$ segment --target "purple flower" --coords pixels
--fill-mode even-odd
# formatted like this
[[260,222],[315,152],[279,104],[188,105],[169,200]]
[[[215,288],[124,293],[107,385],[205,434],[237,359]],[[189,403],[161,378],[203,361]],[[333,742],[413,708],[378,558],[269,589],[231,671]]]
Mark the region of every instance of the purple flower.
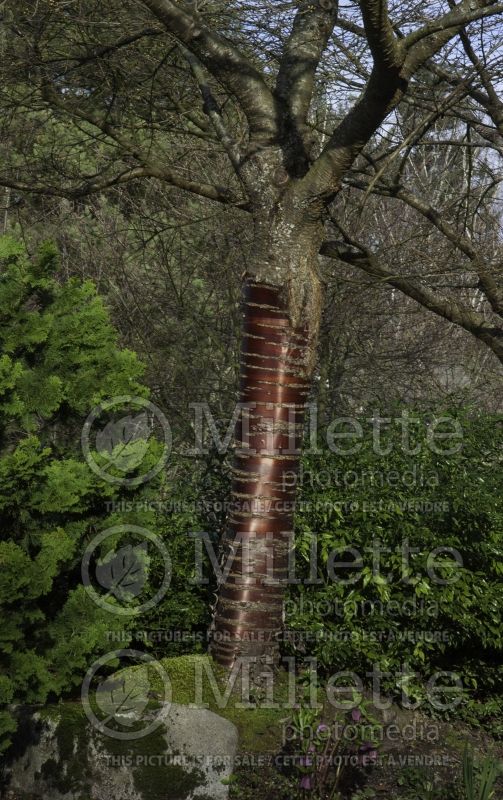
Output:
[[321,723],[323,724],[318,725],[316,733],[321,733],[328,732],[329,730],[329,726],[325,724]]
[[308,775],[303,775],[301,779],[300,784],[300,788],[307,790],[311,790],[312,786],[311,781],[311,777]]
[[377,751],[373,743],[368,741],[362,743],[359,749],[361,756],[361,763],[365,766],[371,765],[377,763]]
[[360,709],[356,708],[353,708],[351,712],[352,720],[355,722],[359,722],[361,718],[361,713]]

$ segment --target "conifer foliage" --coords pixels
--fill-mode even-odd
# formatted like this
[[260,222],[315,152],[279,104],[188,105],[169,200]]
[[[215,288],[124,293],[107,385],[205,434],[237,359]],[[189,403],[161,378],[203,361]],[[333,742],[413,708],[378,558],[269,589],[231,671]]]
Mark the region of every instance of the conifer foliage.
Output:
[[[80,445],[81,427],[91,408],[103,398],[128,393],[145,397],[147,390],[140,383],[142,366],[133,352],[120,349],[106,309],[91,282],[58,282],[58,255],[54,246],[46,243],[33,260],[28,257],[22,245],[7,236],[0,239],[0,603],[3,612],[0,639],[0,701],[4,709],[17,702],[42,703],[79,684],[94,655],[110,649],[108,632],[124,625],[122,618],[106,612],[93,603],[81,582],[80,562],[85,544],[94,534],[116,520],[107,513],[107,501],[119,499],[122,488],[101,479],[85,463]],[[10,710],[0,711],[0,749],[5,749],[16,724]]]

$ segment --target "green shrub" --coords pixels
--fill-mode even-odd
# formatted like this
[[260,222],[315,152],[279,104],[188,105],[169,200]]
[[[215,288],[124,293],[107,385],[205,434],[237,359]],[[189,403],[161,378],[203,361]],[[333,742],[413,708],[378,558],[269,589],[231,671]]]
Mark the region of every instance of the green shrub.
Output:
[[[339,449],[354,450],[350,455],[338,455],[327,448],[305,456],[298,481],[301,491],[296,526],[296,566],[298,578],[308,578],[310,547],[315,533],[318,551],[317,584],[290,586],[287,605],[287,628],[299,631],[299,641],[288,649],[316,657],[327,674],[349,669],[363,677],[377,663],[382,671],[393,673],[382,680],[383,690],[397,696],[401,690],[399,673],[405,663],[415,676],[407,680],[406,695],[424,702],[426,681],[438,670],[458,672],[467,692],[462,710],[467,718],[478,714],[492,720],[501,704],[503,635],[501,625],[503,535],[501,417],[453,412],[450,416],[461,429],[462,438],[439,439],[431,446],[433,415],[416,415],[409,428],[415,432],[408,449],[418,449],[414,455],[404,452],[400,423],[383,424],[379,454],[375,452],[372,422],[359,419],[363,426],[361,438],[338,440]],[[456,548],[462,559],[462,566],[456,566],[450,553],[440,554],[445,564],[428,574],[428,555],[437,547]],[[330,554],[339,547],[335,560],[353,563],[353,569],[337,567],[328,576]],[[380,552],[381,569],[373,570],[373,543],[378,541],[391,552]],[[409,570],[402,579],[402,542],[410,543]],[[355,563],[357,550],[362,555],[361,565]],[[349,577],[355,581],[349,586],[342,583]],[[445,423],[444,432],[455,423]]]
[[[122,521],[148,526],[153,517],[140,509],[128,515],[108,513],[109,503],[158,491],[153,481],[148,487],[126,490],[95,475],[83,459],[80,438],[83,423],[91,409],[103,398],[128,394],[145,397],[148,391],[141,383],[142,367],[133,352],[119,348],[107,311],[92,284],[73,280],[62,285],[56,279],[58,256],[52,245],[45,245],[34,260],[29,260],[20,244],[7,237],[0,239],[0,576],[1,631],[0,636],[0,701],[4,707],[14,703],[40,703],[78,686],[96,654],[110,650],[110,632],[124,628],[123,618],[106,612],[93,603],[81,584],[80,563],[85,544],[98,532]],[[8,710],[0,712],[0,750],[6,747],[15,724]],[[147,457],[155,459],[156,441]]]

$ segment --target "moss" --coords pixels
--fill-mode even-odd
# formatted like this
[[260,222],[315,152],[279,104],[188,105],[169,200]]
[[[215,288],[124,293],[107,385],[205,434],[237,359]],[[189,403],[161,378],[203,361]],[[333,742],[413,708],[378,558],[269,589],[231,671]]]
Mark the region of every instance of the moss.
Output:
[[134,783],[136,788],[144,800],[185,800],[189,793],[198,787],[204,784],[204,776],[197,770],[187,771],[183,767],[175,765],[162,765],[158,767],[146,765],[133,771]]
[[[116,739],[100,734],[97,740],[100,750],[114,757],[124,758],[131,769],[135,787],[144,800],[184,800],[189,793],[197,787],[204,784],[204,776],[199,772],[195,770],[188,771],[180,765],[166,763],[163,759],[166,754],[167,747],[165,726],[161,725],[146,736],[137,739],[127,740]],[[148,759],[154,756],[154,761]]]
[[[159,663],[167,674],[171,685],[171,700],[176,703],[188,705],[195,704],[196,694],[196,666],[202,673],[202,681],[199,706],[205,707],[231,722],[238,728],[240,749],[245,752],[276,752],[281,746],[282,723],[288,713],[285,707],[288,694],[288,675],[283,671],[279,671],[276,675],[274,687],[274,702],[280,707],[276,708],[262,707],[259,700],[254,708],[240,708],[241,698],[239,694],[239,677],[234,690],[224,708],[220,707],[204,668],[212,671],[220,694],[224,694],[229,675],[227,671],[215,663],[208,655],[186,655],[178,657],[164,659]],[[164,689],[161,677],[155,667],[140,665],[128,669],[134,676],[134,680],[147,691],[163,697]]]
[[146,736],[135,739],[127,740],[123,740],[111,737],[101,733],[97,735],[96,740],[100,750],[114,757],[126,757],[131,758],[133,762],[143,756],[151,756],[165,754],[167,746],[165,736],[165,729],[163,725],[160,725]]
[[58,779],[61,768],[59,762],[51,758],[42,764],[40,774],[43,780],[50,784],[52,787]]
[[47,706],[39,712],[40,719],[53,722],[55,726],[54,736],[57,744],[58,754],[58,759],[48,759],[42,766],[41,775],[53,788],[62,793],[75,792],[88,792],[91,785],[89,781],[89,766],[87,753],[88,735],[88,722],[82,707],[80,703],[67,702],[54,706]]
[[58,746],[58,751],[61,759],[72,760],[77,753],[78,758],[74,759],[83,764],[83,769],[87,766],[86,759],[82,757],[87,749],[87,730],[88,722],[81,704],[79,703],[66,703],[60,707],[60,719],[55,733]]
[[442,733],[445,744],[460,756],[463,756],[467,747],[473,751],[476,760],[480,760],[487,756],[497,759],[500,757],[500,749],[496,743],[487,739],[480,731],[468,729],[465,726],[454,723],[451,725],[444,725],[442,729]]
[[[62,793],[72,792],[83,799],[90,796],[92,769],[88,756],[88,744],[92,736],[101,755],[108,756],[123,759],[125,764],[130,766],[135,788],[144,800],[184,800],[191,791],[205,783],[204,775],[197,770],[187,770],[179,764],[167,764],[163,759],[167,748],[165,727],[161,725],[145,737],[131,740],[121,740],[110,737],[91,729],[81,706],[76,702],[45,708],[41,714],[43,718],[56,723],[55,736],[58,746],[58,759],[48,759],[42,767],[41,776],[55,790]],[[116,767],[108,759],[109,769]],[[148,760],[148,756],[154,756],[154,762]]]
[[[167,743],[165,726],[161,725],[144,737],[126,741],[109,737],[91,729],[80,703],[66,703],[58,706],[48,707],[41,716],[54,719],[60,760],[68,766],[64,774],[60,763],[48,761],[44,767],[44,774],[59,791],[73,791],[79,796],[85,797],[93,770],[88,758],[88,745],[91,738],[107,763],[107,756],[118,757],[130,768],[135,787],[144,800],[181,800],[196,788],[204,786],[204,774],[196,769],[189,770],[182,765],[171,763],[160,757],[166,755]],[[281,747],[282,723],[287,715],[288,675],[278,671],[274,685],[274,698],[277,708],[266,708],[259,700],[253,708],[239,708],[241,702],[239,678],[224,707],[220,707],[204,666],[213,675],[220,695],[224,695],[228,682],[228,673],[206,656],[189,655],[161,660],[160,665],[168,675],[171,686],[171,700],[176,703],[195,706],[196,669],[202,676],[198,706],[205,707],[233,723],[238,729],[241,752],[250,753],[276,753]],[[149,707],[154,708],[164,699],[164,686],[159,672],[153,665],[139,665],[127,669],[129,679],[150,697]],[[158,757],[158,762],[149,760],[148,756]],[[111,770],[114,762],[108,759]]]

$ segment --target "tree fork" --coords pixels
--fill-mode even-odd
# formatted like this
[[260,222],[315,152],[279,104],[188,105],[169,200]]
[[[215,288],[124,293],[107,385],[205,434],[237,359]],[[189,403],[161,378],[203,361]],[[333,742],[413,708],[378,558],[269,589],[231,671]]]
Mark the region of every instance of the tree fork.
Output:
[[217,662],[230,668],[238,657],[254,656],[260,661],[271,660],[277,662],[279,655],[279,640],[283,623],[283,597],[288,574],[289,553],[293,543],[293,517],[295,508],[296,480],[291,478],[298,473],[306,405],[310,386],[310,376],[306,374],[309,346],[307,329],[294,329],[283,301],[280,287],[247,279],[243,288],[243,330],[242,334],[240,402],[243,410],[236,426],[236,445],[232,473],[232,508],[222,545],[223,561],[231,565],[227,577],[222,578],[212,624],[211,653]]

